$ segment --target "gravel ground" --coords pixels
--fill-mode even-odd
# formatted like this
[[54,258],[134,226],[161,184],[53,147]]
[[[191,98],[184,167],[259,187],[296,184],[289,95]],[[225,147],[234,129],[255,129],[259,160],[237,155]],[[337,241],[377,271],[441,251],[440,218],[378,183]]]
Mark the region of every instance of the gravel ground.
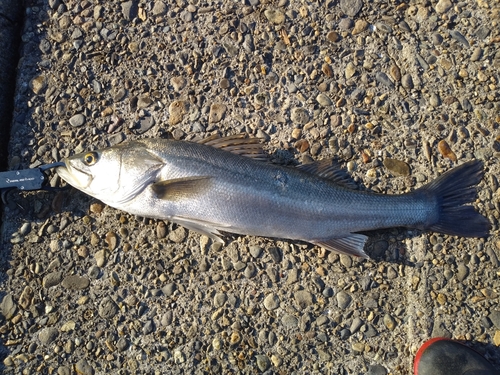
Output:
[[[422,342],[436,335],[464,340],[500,367],[500,240],[498,234],[499,202],[500,100],[499,89],[500,46],[499,2],[482,0],[463,2],[445,0],[396,2],[351,0],[330,1],[254,0],[239,1],[187,0],[168,1],[30,0],[26,7],[8,163],[11,169],[35,167],[75,153],[143,137],[202,138],[214,133],[227,134],[245,132],[265,139],[266,149],[276,162],[290,164],[336,156],[359,183],[375,191],[397,194],[415,189],[466,160],[484,159],[486,174],[475,206],[493,223],[489,239],[468,239],[396,229],[371,233],[366,250],[371,260],[360,260],[327,252],[309,244],[263,238],[228,236],[224,246],[171,223],[134,217],[106,206],[77,191],[9,193],[1,235],[1,349],[4,374],[258,373],[411,374],[412,359]],[[60,185],[56,175],[49,183]]]

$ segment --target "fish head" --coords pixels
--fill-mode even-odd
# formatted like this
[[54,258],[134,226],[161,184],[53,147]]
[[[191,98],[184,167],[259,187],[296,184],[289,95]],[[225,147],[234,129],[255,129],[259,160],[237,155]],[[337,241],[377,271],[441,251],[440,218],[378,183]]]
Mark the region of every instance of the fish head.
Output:
[[138,195],[151,183],[155,181],[163,164],[161,160],[150,153],[140,142],[131,142],[126,144],[94,151],[90,151],[74,155],[64,159],[64,166],[57,167],[56,171],[61,178],[74,187],[93,197],[98,199],[111,206],[118,208]]

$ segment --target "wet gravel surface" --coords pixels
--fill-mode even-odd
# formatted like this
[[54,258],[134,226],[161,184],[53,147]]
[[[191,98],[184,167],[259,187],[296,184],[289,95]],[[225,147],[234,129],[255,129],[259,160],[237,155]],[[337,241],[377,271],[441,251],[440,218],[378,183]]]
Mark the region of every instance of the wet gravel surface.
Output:
[[[458,2],[449,0],[397,2],[349,0],[329,1],[167,1],[31,0],[26,8],[8,164],[11,170],[55,162],[71,154],[145,137],[167,137],[191,140],[218,134],[248,133],[265,139],[265,148],[275,162],[292,164],[335,156],[359,183],[375,191],[397,194],[413,190],[456,165],[472,159],[484,159],[486,174],[475,205],[493,224],[489,239],[470,239],[398,229],[373,232],[365,249],[372,259],[355,259],[306,244],[283,240],[228,235],[224,246],[172,223],[135,217],[111,208],[73,189],[58,192],[8,193],[1,234],[0,331],[3,374],[265,373],[410,374],[414,355],[424,340],[438,335],[466,341],[500,368],[499,191],[500,112],[499,91],[500,44],[498,3],[486,1]],[[51,185],[60,186],[59,178],[52,176]]]

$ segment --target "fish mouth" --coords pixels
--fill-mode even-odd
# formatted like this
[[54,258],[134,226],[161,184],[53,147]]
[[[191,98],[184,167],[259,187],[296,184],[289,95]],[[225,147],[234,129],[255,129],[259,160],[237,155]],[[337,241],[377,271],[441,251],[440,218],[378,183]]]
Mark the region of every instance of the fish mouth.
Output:
[[85,189],[89,187],[93,179],[91,175],[75,166],[71,164],[71,161],[66,158],[63,160],[64,166],[60,166],[55,169],[57,174],[64,180],[69,184],[73,186],[78,189]]

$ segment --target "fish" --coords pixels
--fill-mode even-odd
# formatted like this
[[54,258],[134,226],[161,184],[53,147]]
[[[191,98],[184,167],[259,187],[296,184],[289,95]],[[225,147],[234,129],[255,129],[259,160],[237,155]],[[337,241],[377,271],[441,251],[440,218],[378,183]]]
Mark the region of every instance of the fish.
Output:
[[221,242],[224,233],[304,241],[339,253],[368,258],[364,250],[367,239],[366,232],[386,228],[403,227],[465,237],[488,237],[490,224],[486,217],[477,212],[472,204],[477,196],[477,186],[484,176],[483,163],[477,160],[465,162],[418,189],[407,193],[391,195],[360,189],[332,158],[296,166],[285,166],[269,162],[258,138],[247,138],[244,133],[225,137],[212,136],[198,142],[154,138],[129,141],[111,147],[81,153],[65,158],[62,166],[55,168],[58,175],[70,185],[114,208],[139,216],[170,221]]

